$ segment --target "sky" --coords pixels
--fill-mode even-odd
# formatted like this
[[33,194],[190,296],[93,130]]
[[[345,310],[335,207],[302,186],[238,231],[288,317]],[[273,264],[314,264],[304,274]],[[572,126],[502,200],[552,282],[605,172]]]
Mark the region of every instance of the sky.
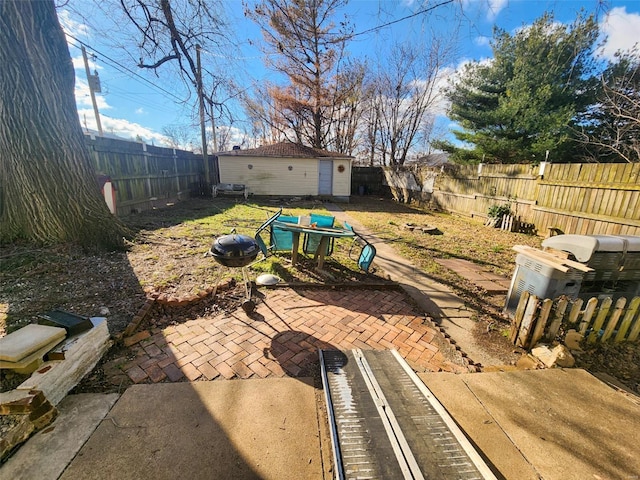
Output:
[[[600,52],[602,59],[610,59],[617,50],[630,48],[640,40],[640,0],[554,0],[457,0],[452,4],[438,6],[443,0],[418,1],[414,0],[350,0],[345,10],[339,13],[351,23],[356,36],[348,48],[353,57],[376,60],[389,44],[396,42],[422,43],[426,35],[434,34],[455,41],[455,53],[450,60],[439,85],[446,85],[446,76],[470,61],[491,59],[490,41],[495,27],[512,33],[529,24],[547,12],[553,12],[556,22],[571,23],[580,10],[596,14],[606,40]],[[96,123],[79,42],[86,44],[91,72],[98,71],[102,91],[96,97],[104,134],[140,140],[150,144],[166,145],[165,130],[198,132],[194,97],[177,81],[136,68],[136,61],[119,46],[126,43],[126,19],[111,9],[102,10],[89,0],[69,0],[57,13],[68,37],[69,48],[76,72],[76,99],[81,126],[87,130],[96,131]],[[229,27],[229,35],[235,37],[236,46],[226,51],[203,51],[202,63],[227,73],[240,88],[251,88],[252,83],[277,80],[277,75],[265,68],[259,45],[261,37],[259,29],[244,16],[241,0],[221,0]],[[244,121],[241,106],[224,97],[236,120],[232,126],[221,124],[216,125],[217,131],[229,131],[231,144],[239,144],[246,138],[249,125]],[[446,117],[446,104],[441,102],[437,116],[438,128],[445,132],[454,126]],[[182,146],[198,148],[196,137],[196,143],[184,141]],[[429,13],[415,14],[430,7],[434,7]]]

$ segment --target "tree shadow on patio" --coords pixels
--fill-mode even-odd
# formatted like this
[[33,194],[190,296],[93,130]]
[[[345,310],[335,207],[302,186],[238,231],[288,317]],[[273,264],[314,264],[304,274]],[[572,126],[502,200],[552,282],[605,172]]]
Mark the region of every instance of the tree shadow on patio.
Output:
[[320,379],[319,350],[339,350],[336,346],[321,340],[309,334],[299,331],[292,330],[278,333],[272,338],[270,347],[266,354],[278,362],[281,367],[287,375],[294,378],[313,377],[316,388],[320,387],[321,383]]

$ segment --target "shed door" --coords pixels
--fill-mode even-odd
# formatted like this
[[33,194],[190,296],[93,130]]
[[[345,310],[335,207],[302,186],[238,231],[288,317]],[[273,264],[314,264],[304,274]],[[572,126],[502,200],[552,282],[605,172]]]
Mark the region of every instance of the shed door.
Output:
[[318,195],[332,195],[332,184],[333,160],[319,160],[319,172]]

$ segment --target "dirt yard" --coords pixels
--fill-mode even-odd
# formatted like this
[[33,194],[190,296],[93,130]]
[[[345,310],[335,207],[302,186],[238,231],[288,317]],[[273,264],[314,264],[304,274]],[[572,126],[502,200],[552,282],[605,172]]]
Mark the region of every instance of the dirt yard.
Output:
[[[121,333],[144,303],[147,292],[160,292],[175,298],[196,295],[228,278],[241,279],[240,269],[223,268],[205,255],[216,236],[229,233],[234,227],[239,233],[252,235],[260,224],[282,205],[284,214],[296,215],[324,209],[321,203],[303,200],[259,203],[251,199],[247,203],[238,199],[193,199],[167,208],[129,216],[122,220],[135,232],[126,251],[90,256],[72,247],[37,248],[20,246],[3,247],[0,257],[0,336],[37,320],[39,314],[57,308],[88,316],[107,316],[112,336]],[[462,258],[478,263],[498,274],[510,277],[514,267],[513,244],[540,246],[540,237],[503,232],[468,218],[433,212],[383,199],[370,197],[357,197],[351,204],[340,205],[344,210],[412,260],[434,279],[450,286],[477,314],[476,341],[485,349],[509,362],[514,359],[514,347],[504,338],[510,324],[500,314],[505,296],[491,296],[435,262],[436,258]],[[252,267],[252,277],[264,272],[274,273],[289,283],[386,282],[383,271],[368,276],[358,272],[354,261],[349,255],[351,240],[339,240],[325,267],[331,277],[319,276],[314,270],[312,258],[303,258],[297,268],[292,268],[284,256],[274,256]],[[600,348],[579,357],[579,365],[593,372],[602,371],[616,378],[631,389],[640,392],[640,348],[636,345]],[[192,307],[213,311],[237,307],[243,295],[232,289],[216,302],[202,302]],[[418,234],[403,227],[408,223],[435,227],[440,235]],[[21,380],[19,376],[3,373],[0,386],[5,390]],[[165,318],[166,323],[177,319]]]

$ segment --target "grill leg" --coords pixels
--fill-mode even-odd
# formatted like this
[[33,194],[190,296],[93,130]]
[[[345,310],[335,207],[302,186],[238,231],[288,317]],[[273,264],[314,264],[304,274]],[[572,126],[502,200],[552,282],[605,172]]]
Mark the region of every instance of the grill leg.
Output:
[[254,302],[251,297],[251,284],[249,278],[248,273],[245,267],[242,267],[242,270],[245,287],[246,295],[246,300],[242,303],[242,307],[246,314],[251,315],[255,310],[256,306]]

